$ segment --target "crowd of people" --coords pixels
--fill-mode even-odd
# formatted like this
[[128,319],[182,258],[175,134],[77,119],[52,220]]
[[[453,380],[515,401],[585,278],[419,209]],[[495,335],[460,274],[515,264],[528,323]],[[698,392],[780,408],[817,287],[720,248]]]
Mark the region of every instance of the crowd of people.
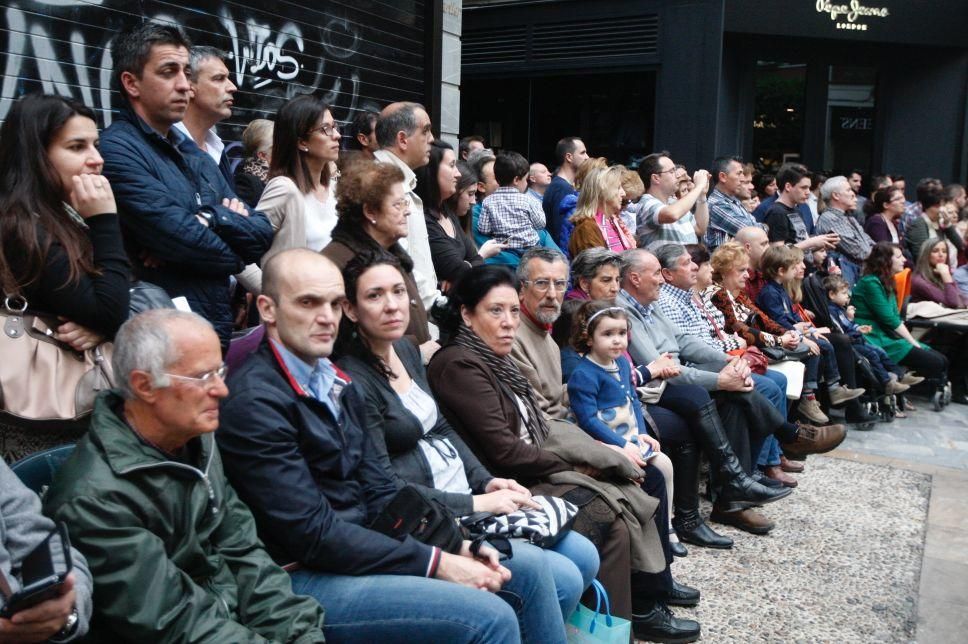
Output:
[[[179,27],[147,23],[120,33],[112,45],[113,70],[126,107],[102,133],[90,109],[63,96],[29,95],[15,101],[0,131],[0,273],[8,310],[19,305],[59,318],[50,336],[77,352],[110,347],[114,387],[99,394],[85,428],[5,428],[3,447],[7,462],[68,440],[77,444],[41,499],[0,462],[0,573],[14,592],[26,557],[61,522],[70,530],[73,570],[56,595],[0,621],[0,641],[328,641],[565,642],[567,622],[597,577],[609,595],[612,614],[631,621],[634,638],[662,642],[696,641],[701,627],[668,607],[698,605],[702,593],[673,577],[673,563],[692,547],[730,549],[735,542],[710,522],[764,536],[776,525],[760,507],[790,497],[808,455],[836,449],[848,429],[830,420],[833,407],[854,427],[914,410],[905,393],[915,386],[936,406],[967,402],[964,366],[946,356],[965,355],[965,334],[943,323],[918,340],[904,317],[908,298],[958,310],[968,302],[964,188],[924,178],[906,204],[901,177],[877,177],[861,206],[859,172],[825,178],[794,162],[763,175],[737,157],[721,157],[691,174],[665,151],[647,155],[635,169],[590,156],[581,138],[563,137],[555,149],[555,172],[512,151],[492,152],[480,136],[464,137],[457,149],[433,138],[430,116],[419,103],[401,102],[357,115],[346,134],[320,98],[299,95],[244,130],[242,160],[232,168],[215,125],[231,115],[234,92],[223,51],[191,44]],[[577,514],[549,544],[512,537],[506,545],[465,534],[443,546],[414,533],[389,534],[378,521],[408,489],[454,518],[538,511],[540,496],[568,500]],[[158,308],[136,306],[130,292],[135,281],[160,287],[172,301]],[[709,461],[710,524],[700,511],[703,458]]]

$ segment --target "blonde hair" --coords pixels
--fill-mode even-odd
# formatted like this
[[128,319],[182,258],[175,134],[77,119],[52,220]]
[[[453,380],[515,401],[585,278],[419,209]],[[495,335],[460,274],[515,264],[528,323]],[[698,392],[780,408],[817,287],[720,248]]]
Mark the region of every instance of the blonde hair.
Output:
[[580,165],[575,177],[574,186],[576,191],[581,191],[582,187],[587,180],[589,174],[596,169],[607,169],[607,159],[604,157],[598,157],[588,159]]
[[715,250],[710,258],[710,262],[712,269],[712,280],[717,283],[721,282],[725,273],[737,267],[745,260],[749,260],[749,254],[743,245],[734,241],[730,241],[720,246]]
[[604,169],[593,169],[588,175],[579,195],[575,211],[570,220],[573,224],[585,219],[593,217],[599,212],[604,210],[604,205],[607,197],[620,189],[624,166],[614,166]]
[[780,269],[790,269],[803,260],[803,251],[796,247],[776,246],[772,246],[764,252],[760,262],[761,266],[761,271],[764,277],[771,280],[778,276]]
[[636,171],[630,170],[622,166],[623,170],[621,184],[626,193],[626,198],[631,202],[637,202],[645,192],[645,187],[643,181]]
[[244,130],[242,136],[243,156],[247,158],[256,156],[258,152],[267,150],[272,144],[273,131],[274,125],[273,121],[265,119],[253,119]]

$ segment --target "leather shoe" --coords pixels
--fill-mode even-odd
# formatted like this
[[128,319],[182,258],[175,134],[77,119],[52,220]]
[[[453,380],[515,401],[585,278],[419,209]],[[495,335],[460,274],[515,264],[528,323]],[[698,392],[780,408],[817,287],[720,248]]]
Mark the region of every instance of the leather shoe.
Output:
[[925,377],[917,375],[913,371],[909,371],[898,381],[901,383],[906,385],[913,386],[919,384],[925,380]]
[[673,580],[671,589],[666,595],[664,602],[670,606],[676,606],[689,607],[696,606],[699,602],[701,594],[699,590],[680,583]]
[[755,480],[762,485],[772,488],[782,488],[783,484],[779,480],[770,477],[759,471],[756,471],[753,476],[754,480]]
[[752,534],[761,535],[768,534],[776,525],[764,516],[751,509],[746,509],[735,512],[724,512],[715,506],[711,513],[710,518],[712,521],[732,526]]
[[685,643],[697,641],[701,635],[700,624],[694,620],[676,618],[668,607],[661,603],[656,602],[651,609],[641,614],[632,613],[632,630],[636,639],[664,643]]
[[835,449],[846,438],[846,428],[841,424],[826,425],[818,427],[800,422],[798,432],[794,441],[781,444],[782,449],[789,457],[804,456],[808,454],[825,453]]
[[803,463],[790,460],[786,456],[781,454],[780,459],[780,467],[784,472],[795,473],[800,473],[804,472],[805,467]]
[[780,466],[769,466],[764,471],[764,475],[769,478],[777,481],[783,486],[792,488],[797,487],[798,481],[784,472]]
[[683,544],[678,541],[670,541],[670,549],[673,555],[676,557],[682,558],[688,556],[688,550]]
[[687,524],[676,524],[676,531],[680,541],[702,547],[706,547],[716,549],[728,549],[732,548],[734,542],[731,538],[717,533],[700,518],[698,521],[690,522]]

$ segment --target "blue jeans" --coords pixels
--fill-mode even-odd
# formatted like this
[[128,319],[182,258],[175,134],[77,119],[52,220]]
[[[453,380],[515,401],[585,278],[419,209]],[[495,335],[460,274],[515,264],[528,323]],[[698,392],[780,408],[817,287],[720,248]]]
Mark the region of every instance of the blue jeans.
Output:
[[324,633],[328,642],[407,642],[415,640],[441,642],[565,642],[564,620],[555,591],[555,577],[545,555],[553,555],[563,560],[557,563],[572,564],[556,553],[548,552],[517,539],[512,542],[513,558],[503,563],[512,573],[512,579],[495,595],[451,582],[414,576],[386,575],[345,576],[301,569],[292,573],[294,593],[315,597],[326,611]]
[[766,438],[761,449],[757,460],[757,464],[761,469],[767,467],[779,465],[781,452],[778,440],[772,435]]
[[592,542],[575,531],[569,531],[556,545],[544,552],[546,563],[551,569],[563,618],[567,619],[576,608],[582,594],[590,585],[598,573],[600,562],[598,551]]

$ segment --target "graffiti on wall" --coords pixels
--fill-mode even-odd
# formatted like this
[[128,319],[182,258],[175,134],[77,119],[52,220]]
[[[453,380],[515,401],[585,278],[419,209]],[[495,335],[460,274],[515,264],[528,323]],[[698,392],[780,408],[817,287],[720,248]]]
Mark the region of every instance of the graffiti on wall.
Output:
[[[233,82],[238,86],[235,112],[226,127],[230,139],[252,118],[272,115],[283,101],[299,93],[316,93],[332,105],[335,117],[348,121],[358,109],[378,109],[381,104],[400,96],[419,101],[423,90],[422,77],[405,71],[395,72],[388,48],[364,32],[366,20],[315,11],[319,20],[307,21],[300,8],[288,8],[292,16],[244,6],[201,0],[195,8],[173,11],[170,4],[138,3],[145,19],[182,25],[194,42],[224,48]],[[17,0],[4,8],[0,34],[0,69],[4,70],[0,93],[0,120],[4,119],[13,101],[26,92],[43,91],[77,99],[99,112],[106,127],[123,99],[112,88],[111,41],[117,32],[140,18],[132,13],[130,0]],[[403,51],[403,61],[422,63],[420,47],[415,45],[411,52]]]

